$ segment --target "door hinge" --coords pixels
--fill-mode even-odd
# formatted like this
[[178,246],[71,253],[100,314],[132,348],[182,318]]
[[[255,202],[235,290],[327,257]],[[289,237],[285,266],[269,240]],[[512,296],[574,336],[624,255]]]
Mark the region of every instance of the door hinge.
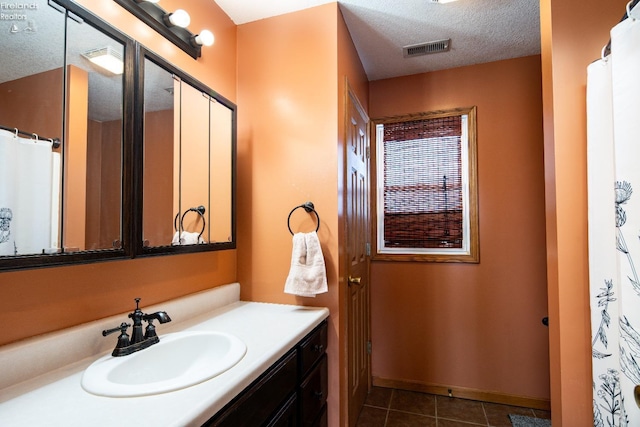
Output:
[[372,345],[371,341],[367,341],[367,352],[368,354],[372,354]]
[[365,255],[367,256],[371,256],[371,246],[369,242],[368,241],[365,245]]
[[369,159],[370,157],[370,146],[367,146],[366,149],[366,158]]

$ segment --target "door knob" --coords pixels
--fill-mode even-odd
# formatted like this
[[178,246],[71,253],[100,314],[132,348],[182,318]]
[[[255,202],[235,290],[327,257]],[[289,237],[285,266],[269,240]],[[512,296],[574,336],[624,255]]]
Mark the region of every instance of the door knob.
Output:
[[355,277],[349,276],[348,279],[349,284],[358,284],[358,286],[361,282],[361,277]]

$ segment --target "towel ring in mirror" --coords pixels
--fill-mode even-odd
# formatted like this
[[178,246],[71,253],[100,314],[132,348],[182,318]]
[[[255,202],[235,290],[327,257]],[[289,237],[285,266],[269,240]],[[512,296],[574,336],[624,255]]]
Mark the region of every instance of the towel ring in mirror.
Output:
[[203,222],[201,231],[198,236],[199,240],[204,232],[206,226],[206,222],[204,214],[206,210],[204,206],[200,205],[202,206],[194,207],[190,208],[184,212],[180,218],[180,230],[178,230],[177,220],[181,213],[177,213],[174,219],[174,227],[176,231],[180,231],[184,230],[183,220],[186,214],[191,211],[195,212],[199,214]]

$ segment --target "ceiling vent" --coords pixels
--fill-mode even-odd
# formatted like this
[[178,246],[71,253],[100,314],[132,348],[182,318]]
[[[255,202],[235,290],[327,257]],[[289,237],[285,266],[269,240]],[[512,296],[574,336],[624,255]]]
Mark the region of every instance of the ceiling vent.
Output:
[[405,58],[424,55],[445,52],[450,50],[451,39],[442,39],[444,40],[439,40],[420,44],[410,45],[403,47],[403,55]]

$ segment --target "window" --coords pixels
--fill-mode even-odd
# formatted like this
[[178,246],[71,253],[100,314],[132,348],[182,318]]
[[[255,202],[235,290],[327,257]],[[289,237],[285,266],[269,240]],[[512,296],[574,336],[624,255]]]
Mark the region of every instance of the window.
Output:
[[375,126],[375,140],[373,186],[376,190],[375,207],[376,216],[375,239],[376,244],[375,259],[448,262],[479,262],[476,161],[476,108],[472,107],[372,120]]

